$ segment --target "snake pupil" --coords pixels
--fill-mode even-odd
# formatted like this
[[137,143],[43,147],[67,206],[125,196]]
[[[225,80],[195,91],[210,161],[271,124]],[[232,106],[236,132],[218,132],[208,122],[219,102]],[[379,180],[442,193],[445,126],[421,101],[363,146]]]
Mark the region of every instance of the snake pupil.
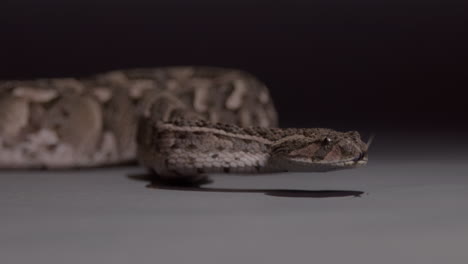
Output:
[[327,145],[327,144],[331,143],[332,140],[328,137],[325,137],[322,142],[323,145]]

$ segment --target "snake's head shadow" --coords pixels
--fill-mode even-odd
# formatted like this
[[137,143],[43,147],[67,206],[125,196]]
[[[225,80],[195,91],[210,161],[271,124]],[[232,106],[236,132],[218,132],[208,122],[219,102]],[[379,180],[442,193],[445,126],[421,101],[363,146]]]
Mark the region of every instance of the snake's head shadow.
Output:
[[272,148],[272,163],[281,169],[289,171],[325,171],[350,168],[361,166],[367,164],[367,155],[368,145],[362,141],[359,133],[355,131],[345,132],[339,132],[322,128],[321,133],[305,133],[299,136],[285,138],[277,141]]

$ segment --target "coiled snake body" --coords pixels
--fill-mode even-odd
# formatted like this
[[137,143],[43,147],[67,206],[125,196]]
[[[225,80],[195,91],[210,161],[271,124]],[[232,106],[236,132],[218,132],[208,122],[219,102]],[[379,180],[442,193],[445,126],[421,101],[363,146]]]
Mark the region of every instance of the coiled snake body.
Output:
[[217,172],[254,173],[280,171],[320,171],[355,167],[367,163],[367,146],[356,131],[343,133],[328,129],[313,128],[305,129],[286,129],[276,128],[277,120],[276,112],[266,86],[248,73],[236,70],[205,67],[169,67],[165,68],[115,71],[84,78],[63,78],[0,82],[0,168],[66,168],[104,166],[137,160],[163,177],[193,177],[204,173]]

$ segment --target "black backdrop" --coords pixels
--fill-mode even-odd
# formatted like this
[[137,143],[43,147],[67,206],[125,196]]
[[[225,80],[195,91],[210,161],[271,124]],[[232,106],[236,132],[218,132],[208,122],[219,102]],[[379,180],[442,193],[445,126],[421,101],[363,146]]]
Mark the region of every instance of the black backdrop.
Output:
[[271,88],[283,126],[327,126],[343,129],[354,128],[371,130],[434,131],[444,130],[463,131],[467,129],[467,98],[464,92],[468,87],[468,4],[463,1],[417,1],[365,0],[269,1],[136,1],[129,0],[113,1],[6,0],[0,4],[0,79],[8,79],[80,75],[121,68],[166,66],[171,65],[212,65],[240,68],[255,74]]

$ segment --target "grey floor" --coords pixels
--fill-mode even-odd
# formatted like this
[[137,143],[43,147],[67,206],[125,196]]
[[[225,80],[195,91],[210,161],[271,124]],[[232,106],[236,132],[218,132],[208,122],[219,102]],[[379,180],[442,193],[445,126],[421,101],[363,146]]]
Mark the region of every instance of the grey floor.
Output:
[[94,170],[51,172],[0,171],[0,263],[204,263],[345,263],[468,263],[468,169],[466,154],[455,154],[447,147],[428,153],[419,147],[420,156],[412,152],[412,148],[402,149],[388,141],[387,148],[376,146],[368,167],[352,170],[321,173],[280,174],[252,177],[215,175],[213,184],[198,188],[186,188],[172,189],[156,184],[149,188],[150,183],[140,176],[146,171],[137,167],[124,167]]

